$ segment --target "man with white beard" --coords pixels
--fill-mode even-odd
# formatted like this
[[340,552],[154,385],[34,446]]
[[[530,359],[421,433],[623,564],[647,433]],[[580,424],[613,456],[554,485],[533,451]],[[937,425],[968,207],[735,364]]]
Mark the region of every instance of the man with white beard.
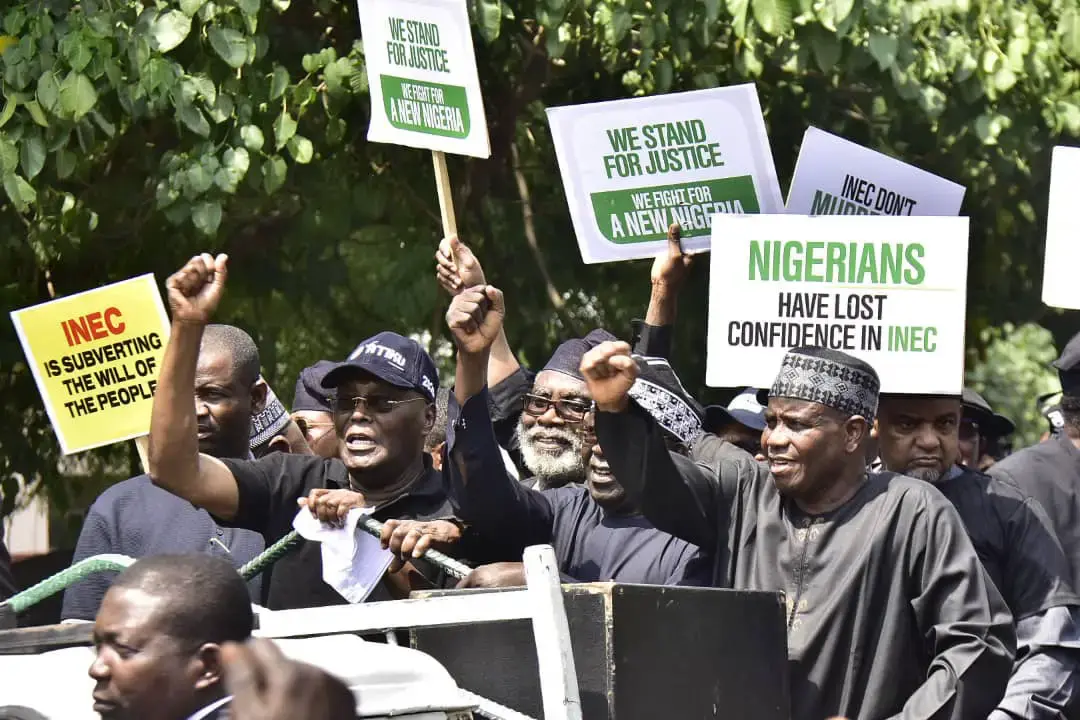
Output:
[[[538,492],[512,480],[504,471],[491,420],[485,373],[493,340],[499,333],[504,312],[502,294],[489,286],[478,286],[457,294],[446,317],[458,350],[456,384],[449,406],[444,477],[456,515],[499,550],[492,553],[509,561],[477,568],[460,587],[506,587],[525,583],[520,558],[525,546],[550,543],[554,547],[561,573],[568,582],[612,581],[640,584],[691,584],[704,569],[696,547],[652,527],[611,471],[592,434],[592,402],[581,392],[580,363],[584,350],[608,336],[602,330],[560,346],[525,397],[520,436],[527,461],[551,473],[539,479],[566,478],[571,470],[585,474],[582,460],[588,452],[587,487],[549,487]],[[665,359],[638,357],[642,373],[632,393],[652,413],[673,444],[685,447],[700,433],[702,411],[688,395]],[[457,528],[449,522],[395,522],[391,537],[384,531],[384,545],[399,555],[410,555],[427,545],[450,545],[457,541]]]
[[560,345],[542,370],[537,374],[531,387],[521,398],[521,413],[515,435],[523,463],[531,475],[522,481],[527,487],[543,490],[584,484],[593,442],[586,440],[586,425],[592,422],[592,403],[579,368],[584,353],[602,342],[615,339],[613,335],[601,329],[591,331],[585,338],[575,338]]

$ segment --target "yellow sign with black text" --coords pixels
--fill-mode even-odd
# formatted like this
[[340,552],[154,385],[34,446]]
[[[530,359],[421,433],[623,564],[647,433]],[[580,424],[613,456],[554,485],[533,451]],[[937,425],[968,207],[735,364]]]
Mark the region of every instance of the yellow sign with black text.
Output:
[[154,275],[149,274],[12,312],[11,317],[64,454],[71,454],[149,434],[153,395],[168,335],[168,319]]

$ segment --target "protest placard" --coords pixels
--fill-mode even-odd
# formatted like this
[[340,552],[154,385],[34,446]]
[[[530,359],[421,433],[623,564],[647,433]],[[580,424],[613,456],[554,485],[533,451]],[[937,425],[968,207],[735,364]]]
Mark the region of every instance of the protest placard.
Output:
[[148,434],[153,396],[168,334],[168,319],[153,275],[149,274],[12,312],[11,317],[63,452],[71,454]]
[[815,345],[843,351],[869,362],[878,371],[885,393],[960,393],[963,384],[968,217],[774,216],[717,216],[713,225],[708,332],[707,383],[719,387],[751,386],[767,388],[772,385],[786,349],[803,345]]
[[1075,278],[1075,271],[1080,265],[1080,147],[1070,147],[1058,146],[1053,149],[1050,191],[1047,222],[1042,299],[1045,304],[1059,308],[1080,309],[1080,285]]
[[666,234],[670,223],[680,223],[684,248],[691,252],[709,249],[711,217],[716,213],[783,213],[783,203],[757,93],[753,83],[729,87],[548,109],[547,113],[573,225],[585,264],[650,257],[666,250]]
[[358,5],[372,106],[368,140],[483,158],[490,156],[489,140],[465,0],[358,0]]
[[787,212],[792,214],[831,215],[959,216],[965,190],[963,186],[811,126],[805,133],[788,196]]

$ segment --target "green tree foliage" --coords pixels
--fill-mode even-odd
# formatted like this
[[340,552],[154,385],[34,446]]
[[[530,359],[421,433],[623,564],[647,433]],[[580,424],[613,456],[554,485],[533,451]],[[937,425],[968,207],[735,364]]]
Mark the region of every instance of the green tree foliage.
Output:
[[[197,249],[226,250],[234,261],[224,318],[250,330],[262,348],[266,375],[287,399],[297,370],[319,358],[339,356],[380,328],[430,332],[435,342],[445,337],[431,259],[440,228],[430,160],[425,152],[367,143],[367,83],[355,5],[345,0],[12,0],[0,13],[8,44],[0,56],[3,95],[0,113],[0,298],[9,310],[151,270],[162,279]],[[965,184],[973,231],[970,276],[970,338],[989,326],[1036,317],[1049,147],[1080,137],[1080,12],[1074,0],[750,0],[468,0],[494,153],[489,161],[450,159],[461,231],[510,300],[509,335],[527,361],[541,362],[555,339],[600,323],[623,333],[648,300],[647,269],[640,263],[585,267],[579,261],[543,111],[544,107],[753,81],[759,90],[782,183],[789,179],[802,134],[811,123]],[[0,329],[0,401],[10,421],[0,432],[0,478],[16,473],[42,479],[60,506],[78,505],[72,486],[57,478],[57,451],[12,327]],[[700,266],[685,293],[676,360],[692,388],[703,379],[706,271]],[[93,467],[131,457],[125,448],[94,456]]]
[[983,396],[995,411],[1004,415],[1014,422],[1017,428],[1013,441],[1016,448],[1036,443],[1049,426],[1036,402],[1039,397],[1060,390],[1059,378],[1050,365],[1058,356],[1051,334],[1045,329],[1032,323],[1016,326],[1007,322],[1004,326],[985,329],[980,339],[985,347],[983,356],[970,363],[966,381]]

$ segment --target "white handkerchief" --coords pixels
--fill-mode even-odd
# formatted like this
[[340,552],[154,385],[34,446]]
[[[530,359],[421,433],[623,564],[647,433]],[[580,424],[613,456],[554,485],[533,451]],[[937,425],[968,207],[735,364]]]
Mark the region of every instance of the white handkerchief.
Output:
[[321,523],[308,509],[302,508],[294,520],[293,527],[305,539],[321,543],[321,550],[323,569],[323,580],[351,603],[363,602],[382,578],[392,560],[392,554],[387,550],[383,550],[378,539],[358,528],[359,520],[372,512],[368,508],[354,508],[349,511],[344,526],[339,528]]

